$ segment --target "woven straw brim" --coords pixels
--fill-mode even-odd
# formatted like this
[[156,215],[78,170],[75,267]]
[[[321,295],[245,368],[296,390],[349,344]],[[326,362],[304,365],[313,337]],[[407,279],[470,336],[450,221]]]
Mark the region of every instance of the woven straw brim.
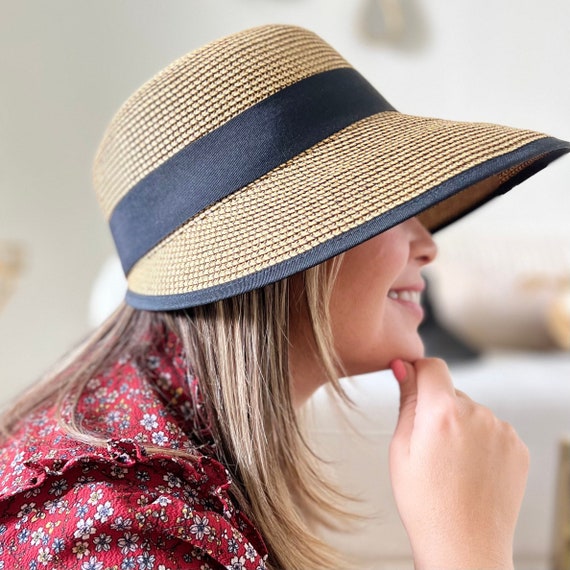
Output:
[[[325,139],[247,186],[212,205],[184,223],[134,265],[128,276],[130,303],[141,308],[176,308],[203,303],[256,288],[321,262],[424,210],[424,222],[434,230],[452,221],[504,189],[512,178],[522,179],[526,170],[533,174],[533,161],[542,166],[570,148],[567,144],[537,132],[481,123],[463,123],[405,115],[397,112],[383,112],[361,120]],[[446,199],[447,206],[433,207]],[[154,297],[151,304],[145,302],[146,297]]]

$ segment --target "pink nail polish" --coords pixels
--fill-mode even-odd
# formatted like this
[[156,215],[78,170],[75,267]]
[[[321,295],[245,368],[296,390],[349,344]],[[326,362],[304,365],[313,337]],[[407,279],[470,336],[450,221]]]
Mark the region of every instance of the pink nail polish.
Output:
[[397,381],[401,383],[406,379],[407,373],[404,363],[401,359],[397,359],[390,362],[390,367]]

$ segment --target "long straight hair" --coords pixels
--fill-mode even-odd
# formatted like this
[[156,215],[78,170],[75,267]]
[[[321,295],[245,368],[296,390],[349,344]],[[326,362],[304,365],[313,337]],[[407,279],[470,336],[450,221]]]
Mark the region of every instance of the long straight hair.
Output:
[[[343,566],[340,555],[318,537],[318,525],[333,527],[354,517],[342,505],[346,499],[323,475],[322,464],[308,445],[300,419],[293,406],[288,358],[289,352],[290,302],[301,303],[311,325],[312,347],[330,385],[342,400],[349,401],[338,380],[345,374],[335,350],[330,320],[329,305],[333,286],[342,261],[342,254],[295,276],[302,279],[302,291],[298,299],[290,299],[291,277],[258,289],[205,305],[174,312],[144,312],[123,305],[79,347],[11,406],[0,420],[2,438],[7,438],[28,415],[38,408],[56,403],[60,426],[70,435],[89,444],[104,446],[106,441],[96,434],[86,432],[74,412],[81,393],[89,379],[103,371],[122,355],[142,359],[156,340],[156,331],[174,332],[182,342],[189,372],[197,377],[203,397],[202,405],[216,445],[218,459],[232,475],[231,492],[241,508],[254,522],[269,549],[268,568],[297,570],[338,568]],[[148,453],[169,451],[162,447],[146,446]],[[188,451],[170,450],[173,455],[188,456]]]

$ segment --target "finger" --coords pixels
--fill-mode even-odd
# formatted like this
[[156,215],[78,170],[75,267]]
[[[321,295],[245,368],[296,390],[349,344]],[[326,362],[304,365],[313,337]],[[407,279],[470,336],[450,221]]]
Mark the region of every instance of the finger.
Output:
[[466,393],[461,390],[457,389],[455,389],[455,392],[458,397],[463,398],[463,399],[468,401],[473,402],[472,398]]
[[437,358],[423,358],[414,362],[414,366],[417,378],[417,393],[418,405],[429,407],[442,401],[443,397],[450,397],[454,399],[457,397],[450,373],[446,363],[442,360]]
[[413,430],[417,400],[417,386],[416,373],[413,365],[408,362],[404,362],[401,360],[396,360],[391,363],[391,368],[398,382],[400,391],[400,404],[398,421],[395,432],[398,436],[409,439]]

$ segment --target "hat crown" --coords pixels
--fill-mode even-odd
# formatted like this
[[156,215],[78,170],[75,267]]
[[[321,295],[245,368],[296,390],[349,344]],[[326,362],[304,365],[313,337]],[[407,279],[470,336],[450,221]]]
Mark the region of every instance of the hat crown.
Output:
[[242,112],[286,87],[317,73],[350,66],[332,47],[314,33],[301,27],[285,25],[266,25],[239,32],[208,44],[179,58],[140,87],[120,108],[108,126],[95,157],[93,175],[94,185],[98,200],[106,218],[110,218],[116,206],[132,187],[160,165],[193,142],[224,124]]

